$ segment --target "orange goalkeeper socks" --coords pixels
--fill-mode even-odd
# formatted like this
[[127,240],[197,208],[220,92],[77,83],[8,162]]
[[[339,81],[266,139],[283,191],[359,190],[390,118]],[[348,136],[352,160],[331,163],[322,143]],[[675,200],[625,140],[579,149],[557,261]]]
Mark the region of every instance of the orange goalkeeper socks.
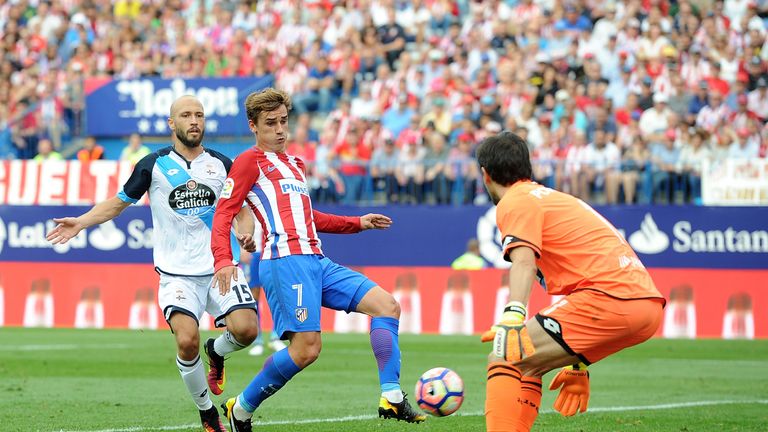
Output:
[[521,387],[520,402],[522,406],[520,418],[520,423],[523,423],[525,427],[524,431],[529,431],[532,427],[538,415],[540,405],[542,396],[542,381],[540,377],[531,377],[523,376],[521,382]]
[[485,414],[487,432],[528,432],[537,418],[542,395],[540,378],[522,377],[520,370],[509,362],[493,362],[488,365]]
[[485,412],[487,432],[516,432],[517,419],[519,418],[521,405],[517,402],[521,392],[521,373],[519,369],[508,362],[493,362],[488,365]]

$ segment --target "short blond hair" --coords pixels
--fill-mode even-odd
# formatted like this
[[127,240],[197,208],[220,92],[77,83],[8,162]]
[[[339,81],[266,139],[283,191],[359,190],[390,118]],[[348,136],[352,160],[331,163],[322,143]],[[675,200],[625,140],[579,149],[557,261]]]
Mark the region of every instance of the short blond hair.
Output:
[[285,105],[290,112],[292,105],[290,96],[284,91],[275,89],[271,87],[249,94],[245,101],[245,107],[247,118],[256,124],[258,117],[261,112],[269,112],[278,109],[281,105]]

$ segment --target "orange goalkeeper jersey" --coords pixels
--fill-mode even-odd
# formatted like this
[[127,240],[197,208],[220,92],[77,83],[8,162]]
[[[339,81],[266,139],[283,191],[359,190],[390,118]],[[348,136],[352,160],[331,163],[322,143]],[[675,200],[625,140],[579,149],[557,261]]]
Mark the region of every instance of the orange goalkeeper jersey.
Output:
[[584,202],[570,195],[547,188],[531,181],[520,181],[511,186],[499,202],[496,213],[497,223],[502,235],[504,256],[508,260],[511,249],[520,246],[528,246],[536,252],[539,269],[548,293],[554,295],[564,295],[580,289],[591,289],[603,292],[611,296],[624,299],[645,298],[663,298],[656,288],[649,274],[635,253],[615,227]]

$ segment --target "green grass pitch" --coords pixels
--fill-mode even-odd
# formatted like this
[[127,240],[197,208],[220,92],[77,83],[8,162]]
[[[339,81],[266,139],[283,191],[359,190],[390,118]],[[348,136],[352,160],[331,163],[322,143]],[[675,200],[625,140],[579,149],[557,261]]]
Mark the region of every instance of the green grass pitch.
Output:
[[[145,331],[0,328],[0,422],[4,431],[83,432],[201,431],[197,411],[186,393],[176,368],[173,338],[168,331]],[[539,431],[768,431],[768,341],[674,340],[653,340],[591,366],[592,390],[589,413],[572,418],[563,418],[551,410],[555,394],[545,390],[541,413],[533,430]],[[256,413],[254,431],[484,431],[484,361],[488,348],[475,337],[401,335],[403,388],[410,394],[419,375],[431,367],[444,366],[454,369],[465,379],[465,403],[456,415],[444,418],[429,418],[425,424],[413,425],[375,418],[379,390],[375,363],[366,335],[326,335],[320,360],[292,380],[284,389],[264,403]],[[240,391],[260,369],[265,357],[251,357],[244,352],[234,353],[227,362],[227,385],[224,395],[214,398],[214,404]],[[551,379],[552,372],[545,377],[545,387]]]

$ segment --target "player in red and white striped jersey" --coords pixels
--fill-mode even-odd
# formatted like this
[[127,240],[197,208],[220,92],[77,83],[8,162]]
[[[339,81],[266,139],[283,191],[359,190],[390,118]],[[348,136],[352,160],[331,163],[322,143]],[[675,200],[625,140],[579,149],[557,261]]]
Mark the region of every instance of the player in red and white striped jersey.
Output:
[[273,318],[275,330],[281,338],[291,341],[289,347],[272,355],[266,362],[262,370],[238,397],[229,399],[224,405],[233,432],[251,431],[250,419],[257,407],[267,398],[284,386],[294,375],[317,359],[321,348],[320,325],[320,305],[333,309],[363,313],[371,316],[371,343],[378,365],[381,393],[378,411],[380,416],[413,422],[425,421],[425,415],[410,407],[399,385],[400,355],[398,337],[400,308],[393,296],[361,274],[335,263],[323,255],[317,232],[355,233],[367,229],[386,229],[392,221],[384,215],[370,214],[360,217],[347,217],[325,214],[312,209],[303,160],[285,153],[287,142],[287,122],[291,101],[286,92],[270,89],[248,95],[245,105],[249,126],[256,137],[256,145],[239,156],[233,164],[221,195],[213,221],[211,245],[214,256],[215,278],[223,296],[229,289],[229,282],[236,274],[228,236],[232,221],[245,199],[263,228],[265,242],[259,273]]

